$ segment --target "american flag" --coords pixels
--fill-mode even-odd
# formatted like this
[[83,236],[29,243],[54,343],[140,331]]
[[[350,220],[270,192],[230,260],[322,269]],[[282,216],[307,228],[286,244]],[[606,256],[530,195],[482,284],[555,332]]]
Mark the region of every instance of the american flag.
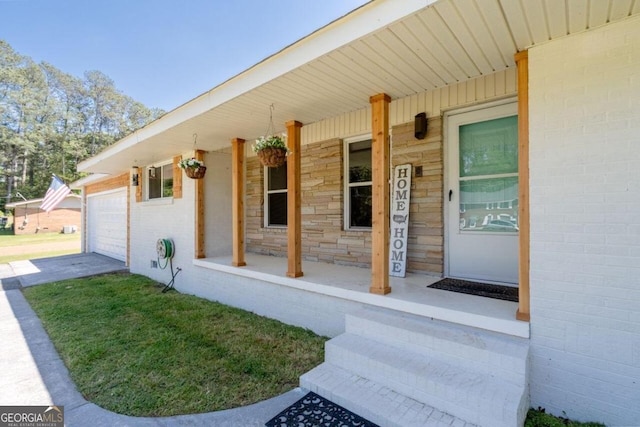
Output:
[[40,208],[48,213],[55,208],[58,204],[64,200],[67,195],[72,191],[70,189],[61,179],[54,175],[51,183],[46,193]]

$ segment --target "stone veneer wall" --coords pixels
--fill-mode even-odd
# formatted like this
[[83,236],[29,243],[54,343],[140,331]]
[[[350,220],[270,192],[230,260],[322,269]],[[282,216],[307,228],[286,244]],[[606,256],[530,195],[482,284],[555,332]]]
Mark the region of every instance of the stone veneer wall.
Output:
[[[403,164],[411,163],[413,167],[409,220],[407,266],[407,271],[435,273],[439,275],[443,273],[444,261],[443,185],[443,151],[442,120],[439,116],[428,120],[428,132],[424,140],[417,140],[414,136],[414,124],[410,123],[394,126],[392,130],[392,167]],[[418,166],[422,166],[422,177],[416,177],[414,169]]]
[[[301,156],[302,210],[302,259],[357,266],[369,267],[371,263],[371,233],[367,231],[345,231],[343,220],[343,141],[338,138],[304,145]],[[438,117],[429,119],[429,132],[424,140],[416,140],[413,134],[413,123],[394,126],[392,130],[393,139],[392,156],[393,165],[409,163],[423,168],[423,177],[413,177],[408,248],[408,271],[443,274],[443,197],[442,120]],[[287,237],[286,228],[263,228],[264,186],[264,173],[257,157],[249,157],[247,161],[246,230],[246,248],[248,252],[279,256],[287,256]]]

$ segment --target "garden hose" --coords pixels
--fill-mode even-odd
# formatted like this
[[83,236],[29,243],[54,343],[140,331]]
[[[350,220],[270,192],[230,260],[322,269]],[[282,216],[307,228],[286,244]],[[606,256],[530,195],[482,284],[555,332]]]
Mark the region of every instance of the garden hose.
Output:
[[[173,242],[171,239],[158,239],[156,246],[157,253],[158,257],[158,265],[161,269],[165,269],[169,265],[170,265],[172,280],[162,289],[163,294],[172,288],[175,282],[175,278],[181,270],[179,267],[174,274],[172,259],[175,253],[175,250]],[[163,266],[160,259],[166,260]]]
[[[156,246],[157,253],[158,257],[158,264],[161,269],[165,269],[173,257],[175,252],[174,247],[172,240],[168,239],[158,239]],[[161,262],[161,258],[165,260],[164,264],[163,266]]]

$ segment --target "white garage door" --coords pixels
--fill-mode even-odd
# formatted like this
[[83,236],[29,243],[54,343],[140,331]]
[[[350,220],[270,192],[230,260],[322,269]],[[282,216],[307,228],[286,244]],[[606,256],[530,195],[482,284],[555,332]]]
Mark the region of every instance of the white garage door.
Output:
[[122,261],[126,261],[127,244],[127,196],[126,187],[118,190],[88,196],[87,209],[88,229],[88,248],[89,252],[94,252],[108,256]]

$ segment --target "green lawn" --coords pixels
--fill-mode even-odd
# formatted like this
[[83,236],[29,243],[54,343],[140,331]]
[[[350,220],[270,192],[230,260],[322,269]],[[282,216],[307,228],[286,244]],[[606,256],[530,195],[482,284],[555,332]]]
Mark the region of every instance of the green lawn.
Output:
[[[301,328],[294,327],[244,311],[174,291],[163,294],[160,285],[145,277],[127,274],[114,274],[85,279],[77,279],[23,289],[25,296],[38,315],[70,371],[72,378],[86,399],[112,411],[135,416],[164,416],[212,411],[242,406],[281,394],[297,386],[299,376],[323,361],[323,346],[326,339]],[[544,410],[530,410],[524,427],[603,427],[596,423],[578,423],[544,414]]]
[[[0,264],[21,260],[33,259],[70,254],[79,252],[81,233],[68,234],[54,233],[45,233],[18,235],[14,235],[11,230],[0,230]],[[73,249],[68,249],[69,243],[77,242]],[[56,244],[61,244],[60,248],[56,248]]]
[[74,381],[85,398],[108,410],[135,416],[165,416],[213,411],[246,405],[280,394],[297,386],[299,376],[323,361],[323,346],[326,339],[303,329],[286,325],[248,312],[173,291],[163,294],[159,285],[147,278],[138,275],[119,274],[72,280],[24,289],[25,296],[40,318],[69,370]]
[[79,240],[80,233],[67,234],[57,233],[42,233],[34,234],[14,235],[12,231],[6,230],[2,230],[0,233],[0,248],[6,247],[17,246],[32,244],[48,243],[60,241],[68,241]]

